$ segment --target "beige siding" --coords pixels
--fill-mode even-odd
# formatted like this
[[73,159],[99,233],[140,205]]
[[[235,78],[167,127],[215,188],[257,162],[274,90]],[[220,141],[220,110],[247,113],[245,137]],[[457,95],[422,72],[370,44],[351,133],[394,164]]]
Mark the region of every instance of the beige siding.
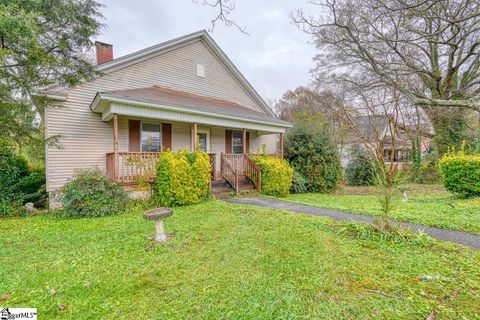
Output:
[[216,168],[217,176],[219,175],[220,171],[220,154],[225,151],[225,128],[212,127],[210,133],[211,131],[210,147],[211,153],[216,153]]
[[190,124],[180,123],[173,123],[172,126],[172,150],[174,151],[183,150],[181,149],[187,148],[187,150],[190,150],[191,140],[191,126]]
[[277,148],[277,140],[278,134],[263,134],[265,135],[260,135],[252,137],[251,138],[251,147],[250,145],[251,152],[257,152],[257,150],[261,153],[263,150],[262,145],[265,145],[268,154],[269,153],[275,153],[278,151]]
[[[164,86],[236,102],[244,106],[257,110],[262,110],[240,85],[223,65],[200,40],[144,61],[110,73],[75,88],[65,91],[68,95],[68,100],[59,108],[50,107],[46,111],[46,136],[60,135],[61,150],[50,146],[47,150],[47,183],[48,191],[53,191],[60,187],[69,179],[76,168],[94,167],[105,168],[105,153],[113,151],[112,123],[105,123],[101,121],[101,115],[92,113],[88,107],[97,92],[115,90],[146,87],[154,85]],[[172,140],[174,148],[178,149],[189,144],[189,124],[176,124],[173,130],[178,133],[176,139],[174,134]],[[128,150],[128,123],[126,119],[121,119],[119,123],[120,144],[119,149]],[[196,63],[204,64],[205,68],[205,78],[196,77]]]

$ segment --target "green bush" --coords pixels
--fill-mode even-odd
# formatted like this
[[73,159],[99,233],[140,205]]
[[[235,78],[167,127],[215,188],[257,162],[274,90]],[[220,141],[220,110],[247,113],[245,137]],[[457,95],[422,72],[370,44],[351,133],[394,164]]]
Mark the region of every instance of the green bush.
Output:
[[176,152],[168,151],[161,154],[157,169],[157,175],[155,185],[155,199],[157,203],[163,206],[172,206],[193,204],[198,203],[208,198],[210,191],[210,164],[208,154],[201,152],[188,152],[184,151]]
[[350,159],[345,170],[345,177],[347,185],[356,186],[368,186],[374,184],[374,166],[371,158],[367,151],[363,148],[359,146],[353,146],[350,152]]
[[262,194],[276,196],[284,197],[288,195],[292,182],[293,170],[286,160],[265,156],[256,156],[252,158],[262,171],[261,175],[262,179],[261,190]]
[[480,196],[480,155],[466,155],[462,153],[457,154],[448,154],[441,158],[439,165],[440,172],[443,184],[447,190],[461,197],[467,197]]
[[418,175],[413,181],[417,183],[425,184],[429,184],[438,183],[440,180],[440,176],[438,168],[438,164],[437,161],[433,160],[426,159],[421,161],[420,169]]
[[336,146],[332,140],[331,135],[327,129],[310,128],[306,125],[294,126],[287,134],[285,144],[285,157],[295,171],[302,175],[307,181],[306,186],[308,192],[330,192],[336,188],[342,177],[342,170],[339,157]]
[[120,213],[124,210],[128,200],[127,193],[119,187],[119,185],[109,180],[100,169],[84,169],[76,171],[72,181],[66,184],[60,197],[60,201],[64,208],[61,215],[68,217],[97,217]]
[[306,187],[307,182],[305,178],[299,173],[295,171],[294,171],[292,179],[292,187],[291,185],[290,192],[292,193],[299,194],[306,193],[307,191],[307,185]]
[[47,194],[45,188],[45,173],[41,170],[31,170],[27,162],[22,156],[15,154],[9,146],[5,145],[0,145],[0,216],[17,215],[25,215],[26,211],[23,205],[28,202],[33,202],[37,208],[43,208],[46,204]]
[[438,151],[434,143],[431,143],[427,154],[421,157],[420,163],[415,165],[415,164],[410,176],[409,181],[414,183],[427,184],[439,183],[441,180],[438,165],[439,158]]

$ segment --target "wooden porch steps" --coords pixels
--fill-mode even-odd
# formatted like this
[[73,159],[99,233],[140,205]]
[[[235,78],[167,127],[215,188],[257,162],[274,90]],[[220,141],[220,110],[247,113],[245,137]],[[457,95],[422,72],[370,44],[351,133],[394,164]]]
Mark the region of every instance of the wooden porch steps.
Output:
[[[223,179],[219,179],[211,182],[211,188],[212,194],[215,199],[223,199],[235,196],[235,190]],[[250,194],[258,192],[257,191],[251,181],[244,177],[246,176],[240,176],[239,179],[239,190],[238,195],[240,196]]]

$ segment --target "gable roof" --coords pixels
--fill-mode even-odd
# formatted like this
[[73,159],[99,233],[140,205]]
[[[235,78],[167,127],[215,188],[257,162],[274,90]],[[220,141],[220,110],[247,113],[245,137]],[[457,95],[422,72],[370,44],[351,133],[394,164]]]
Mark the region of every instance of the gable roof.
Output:
[[146,88],[130,89],[99,92],[94,99],[90,107],[92,111],[96,112],[102,109],[102,105],[103,101],[130,103],[140,103],[155,105],[161,105],[179,108],[187,112],[191,112],[236,118],[258,122],[276,124],[285,127],[291,127],[291,124],[276,117],[244,107],[234,102],[199,95],[188,92],[176,90],[159,86],[154,86]]
[[196,32],[189,34],[161,43],[115,59],[105,63],[96,66],[97,70],[107,74],[114,71],[153,57],[160,54],[199,40],[203,42],[210,50],[224,65],[238,83],[244,88],[247,93],[261,108],[265,113],[271,116],[276,116],[271,109],[261,97],[258,93],[222,50],[206,30],[201,30]]

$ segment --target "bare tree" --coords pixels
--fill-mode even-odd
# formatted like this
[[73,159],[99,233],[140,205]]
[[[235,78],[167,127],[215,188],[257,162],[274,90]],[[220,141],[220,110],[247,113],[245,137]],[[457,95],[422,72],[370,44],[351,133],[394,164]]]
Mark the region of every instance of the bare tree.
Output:
[[332,110],[335,110],[337,105],[343,105],[343,101],[341,96],[332,91],[319,90],[312,88],[301,86],[293,90],[290,90],[284,93],[281,99],[274,104],[273,108],[281,119],[295,123],[299,115],[311,115],[313,116],[320,115],[329,127],[331,132],[332,137],[338,148],[341,154],[344,144],[347,130],[336,118]]
[[364,85],[371,81],[379,81],[399,92],[414,104],[422,107],[429,116],[436,131],[449,130],[448,134],[456,135],[456,129],[441,127],[446,120],[464,121],[464,117],[473,111],[480,112],[480,7],[477,0],[322,0],[318,1],[312,0],[313,4],[319,6],[321,14],[315,18],[298,9],[292,14],[293,20],[303,30],[312,35],[319,52],[316,57],[318,74],[335,74],[339,78]]
[[[246,32],[246,26],[241,26],[232,19],[230,17],[231,12],[235,9],[235,2],[232,0],[201,0],[201,4],[215,8],[218,10],[217,14],[211,21],[211,26],[209,30],[212,33],[216,25],[219,21],[224,23],[228,27],[232,26],[236,28],[241,32],[248,35],[248,32]],[[193,0],[194,2],[198,2],[198,0]]]
[[290,90],[284,93],[282,97],[274,106],[275,111],[278,113],[279,117],[290,122],[292,119],[292,114],[300,112],[305,113],[322,113],[325,117],[330,118],[329,114],[333,104],[342,103],[337,100],[341,99],[332,92],[328,91],[321,91],[302,86],[300,86],[293,90]]
[[357,86],[350,83],[344,83],[342,87],[347,104],[334,104],[333,114],[348,130],[352,138],[351,143],[361,145],[370,153],[375,164],[375,179],[381,191],[379,197],[382,213],[381,219],[377,222],[381,230],[389,229],[389,213],[392,208],[393,198],[398,191],[400,162],[397,157],[401,151],[405,157],[405,152],[411,148],[411,140],[404,138],[414,133],[410,130],[416,128],[415,123],[415,109],[411,107],[407,99],[397,90],[379,83],[373,83],[369,86]]

